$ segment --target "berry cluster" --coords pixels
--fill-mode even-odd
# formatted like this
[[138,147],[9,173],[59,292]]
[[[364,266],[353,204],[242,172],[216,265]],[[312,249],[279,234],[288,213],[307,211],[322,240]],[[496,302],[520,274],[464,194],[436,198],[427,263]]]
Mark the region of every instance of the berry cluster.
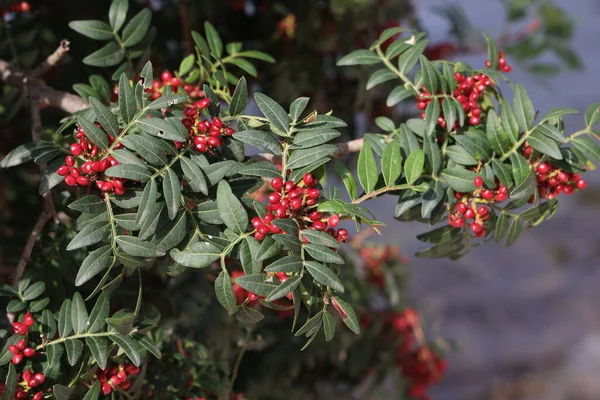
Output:
[[[512,71],[512,66],[506,63],[505,54],[503,51],[499,51],[499,53],[498,64],[494,68],[505,73],[508,73]],[[491,68],[491,62],[487,59],[484,64],[486,68]]]
[[127,391],[131,386],[130,377],[139,374],[139,368],[133,364],[124,364],[126,365],[121,365],[109,367],[104,370],[98,370],[93,378],[93,381],[97,380],[102,383],[101,388],[104,395],[107,395],[114,391],[121,390]]
[[21,2],[14,2],[9,6],[11,7],[1,7],[0,10],[0,18],[4,18],[6,16],[10,13],[16,13],[14,14],[29,12],[31,11],[31,6],[29,2],[23,1]]
[[[93,182],[101,192],[110,193],[114,193],[121,196],[125,191],[123,185],[124,180],[120,178],[107,178],[103,173],[109,168],[119,164],[118,161],[111,156],[106,156],[106,152],[99,147],[86,137],[85,133],[80,126],[75,135],[76,141],[71,144],[70,149],[71,155],[65,157],[65,165],[58,168],[57,174],[64,177],[65,183],[70,186],[86,186]],[[114,142],[114,138],[111,135],[107,134],[110,143]],[[117,143],[114,147],[116,149],[122,147],[121,143]],[[82,161],[82,163],[77,163],[77,161]]]
[[382,288],[386,287],[385,280],[385,275],[383,267],[387,265],[396,263],[399,259],[401,263],[409,263],[409,258],[400,254],[399,248],[395,246],[384,245],[382,246],[371,246],[361,247],[359,251],[360,256],[363,262],[363,266],[365,270],[367,281],[376,286]]
[[[190,144],[198,151],[202,153],[213,150],[223,144],[223,140],[222,136],[232,136],[235,132],[229,125],[225,125],[219,117],[213,117],[210,121],[206,119],[201,119],[202,111],[210,105],[210,98],[206,98],[196,101],[193,105],[187,106],[184,111],[184,117],[181,121],[184,126],[188,129]],[[178,144],[179,148],[182,145]]]
[[576,189],[582,190],[587,187],[587,182],[577,173],[571,173],[563,171],[547,162],[540,162],[535,167],[537,181],[538,185],[537,187],[541,198],[546,199],[551,199],[557,197],[561,192],[569,195],[573,194]]
[[348,231],[344,229],[335,229],[341,219],[335,214],[329,215],[316,211],[317,203],[321,193],[319,189],[315,187],[318,183],[316,178],[307,172],[297,184],[290,180],[284,182],[282,178],[275,178],[271,180],[271,187],[273,191],[268,196],[269,205],[266,207],[269,212],[262,217],[254,217],[251,222],[256,231],[254,237],[258,240],[263,240],[266,235],[284,233],[281,229],[271,222],[277,219],[288,218],[294,219],[299,225],[301,229],[313,229],[326,232],[340,242],[345,241],[348,237]]
[[508,189],[505,185],[500,185],[493,189],[484,188],[484,181],[480,176],[474,177],[474,184],[478,188],[469,195],[465,193],[456,193],[454,197],[458,200],[451,210],[448,216],[448,221],[450,225],[456,228],[462,228],[467,222],[470,229],[476,237],[483,237],[486,233],[485,221],[489,218],[490,211],[486,204],[493,202],[501,202],[508,199]]
[[[263,297],[248,291],[234,282],[238,277],[246,275],[243,271],[238,270],[234,270],[231,272],[231,276],[233,283],[232,287],[236,298],[236,304],[240,305],[244,304],[251,307],[261,303],[257,301]],[[287,318],[294,315],[293,308],[290,303],[283,299],[278,299],[272,303],[284,308],[289,306],[289,309],[283,309],[277,310],[277,315],[281,318]],[[290,276],[283,272],[278,272],[276,273],[270,273],[277,277],[281,283],[285,282]],[[287,299],[292,300],[292,294],[290,293],[286,295]]]
[[162,96],[162,92],[167,85],[171,88],[172,93],[178,93],[180,88],[188,94],[192,99],[202,97],[204,96],[204,92],[197,84],[196,86],[183,83],[179,78],[175,76],[169,71],[165,69],[160,76],[160,80],[153,79],[151,88],[145,89],[145,92],[151,93],[150,98],[151,100],[155,100]]
[[446,361],[421,342],[419,338],[414,334],[418,330],[422,335],[422,330],[419,317],[414,310],[408,308],[399,313],[394,313],[386,320],[386,331],[403,340],[397,351],[397,366],[402,370],[403,376],[409,380],[408,397],[412,399],[425,400],[429,399],[426,393],[427,389],[433,384],[439,382],[446,368]]
[[[44,383],[45,379],[45,375],[42,373],[35,373],[31,370],[27,369],[21,374],[17,374],[17,380],[18,384],[16,390],[14,399],[19,400],[43,400],[43,391],[39,391],[35,393],[32,393],[32,389]],[[4,394],[5,385],[4,383],[0,383],[0,395]]]
[[[462,106],[468,119],[467,120],[470,125],[477,125],[481,123],[481,119],[482,111],[480,103],[481,97],[484,91],[493,84],[490,78],[486,75],[477,73],[472,76],[467,76],[463,73],[455,72],[454,77],[458,85],[454,91],[453,95]],[[421,118],[425,119],[425,110],[429,103],[437,97],[431,94],[423,87],[417,99],[417,108],[422,111]],[[442,128],[446,128],[446,121],[442,112],[441,112],[437,122]],[[440,103],[440,110],[443,97],[436,98]],[[452,128],[453,129],[458,129],[458,120]]]

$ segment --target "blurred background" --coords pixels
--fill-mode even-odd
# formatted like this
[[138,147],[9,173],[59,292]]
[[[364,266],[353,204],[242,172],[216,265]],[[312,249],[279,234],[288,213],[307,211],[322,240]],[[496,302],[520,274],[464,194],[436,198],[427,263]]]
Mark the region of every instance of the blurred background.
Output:
[[[481,67],[486,57],[481,29],[498,40],[513,68],[509,79],[526,85],[536,109],[542,114],[552,107],[571,107],[583,111],[591,103],[600,101],[599,69],[600,5],[599,0],[397,0],[263,1],[221,0],[167,1],[153,0],[136,5],[152,7],[157,32],[152,59],[156,69],[176,69],[180,60],[192,50],[188,29],[200,29],[204,19],[212,21],[226,41],[241,40],[276,57],[276,65],[259,64],[256,81],[266,93],[284,104],[301,95],[311,96],[313,107],[324,113],[333,108],[336,115],[350,122],[347,138],[377,131],[372,120],[382,114],[399,120],[413,116],[417,109],[411,103],[390,109],[384,105],[389,89],[365,90],[367,71],[334,68],[336,59],[347,51],[369,44],[383,29],[398,24],[426,31],[430,39],[428,57],[458,59]],[[558,214],[543,226],[525,231],[515,245],[508,249],[489,243],[457,261],[416,259],[411,260],[411,296],[430,329],[457,343],[458,349],[448,355],[449,366],[444,381],[433,388],[430,398],[444,400],[495,399],[600,399],[600,317],[596,305],[600,303],[599,232],[596,227],[599,215],[600,176],[590,172],[588,190],[563,199]],[[35,30],[25,20],[22,26],[3,23],[0,54],[24,68],[36,65],[65,36],[73,41],[69,60],[46,78],[50,85],[66,91],[98,71],[79,62],[91,50],[90,42],[67,28],[70,20],[94,18],[105,14],[110,1],[82,2],[47,0],[32,3]],[[0,171],[0,272],[9,275],[40,206],[36,189],[36,168]],[[0,155],[28,139],[27,110],[20,107],[23,99],[4,88],[0,109]],[[428,227],[397,222],[392,217],[396,199],[388,196],[369,205],[387,225],[380,240],[400,245],[407,255],[425,248],[414,236]],[[564,118],[570,132],[583,127],[583,115],[569,115]],[[49,109],[44,116],[49,134],[61,116]]]

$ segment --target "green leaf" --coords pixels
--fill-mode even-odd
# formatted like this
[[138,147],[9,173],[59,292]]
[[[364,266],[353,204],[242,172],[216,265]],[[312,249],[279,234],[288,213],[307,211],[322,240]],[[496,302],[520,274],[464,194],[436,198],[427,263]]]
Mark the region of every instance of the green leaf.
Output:
[[145,182],[149,180],[153,176],[148,169],[137,164],[121,164],[108,168],[105,172],[106,175],[110,177],[115,177],[128,179],[136,181]]
[[81,20],[79,21],[72,21],[69,23],[69,27],[79,33],[83,35],[92,39],[99,40],[109,40],[113,38],[114,34],[112,29],[109,25],[104,22],[97,20]]
[[585,122],[588,129],[591,129],[600,122],[600,103],[594,103],[589,106],[586,110],[584,116]]
[[587,157],[594,162],[600,163],[600,148],[594,140],[587,136],[578,136],[574,138],[573,137],[572,142],[575,148],[583,153]]
[[[89,98],[89,101],[96,116],[96,118],[100,123],[106,132],[110,134],[114,137],[117,137],[119,133],[119,124],[115,115],[103,104],[98,100],[94,98]],[[106,136],[103,132],[102,135]],[[87,130],[86,133],[87,136]]]
[[[413,92],[401,84],[393,89],[387,97],[386,104],[388,107],[392,107],[406,99],[410,97],[414,96]],[[394,75],[396,78],[395,74]]]
[[120,63],[124,58],[124,51],[114,42],[112,41],[100,49],[87,56],[82,60],[84,64],[92,66],[101,67],[111,67],[116,65]]
[[259,253],[258,260],[261,261],[268,259],[278,254],[281,250],[281,245],[277,242],[270,236],[267,236],[262,242],[259,249]]
[[424,168],[425,158],[425,154],[423,150],[419,149],[410,153],[405,162],[404,166],[404,170],[406,178],[408,183],[412,185],[422,175]]
[[239,140],[244,143],[251,145],[261,150],[277,155],[281,154],[282,150],[282,147],[279,141],[273,136],[267,132],[258,130],[247,130],[243,131],[235,132],[233,136],[235,139]]
[[286,272],[295,273],[300,272],[302,265],[302,259],[297,256],[285,256],[270,264],[269,266],[265,268],[265,272]]
[[511,143],[507,133],[503,129],[494,110],[490,109],[487,115],[486,128],[489,139],[489,143],[496,154],[504,154],[508,152],[511,147]]
[[527,131],[532,127],[535,116],[535,110],[532,104],[524,87],[520,84],[513,85],[513,105],[516,118],[519,125],[522,131]]
[[128,0],[112,0],[111,5],[109,9],[109,19],[110,25],[115,32],[119,31],[126,19],[126,15],[128,10]]
[[55,379],[59,376],[61,364],[60,361],[61,358],[64,353],[64,347],[60,344],[49,344],[46,349],[47,360],[48,360],[45,366],[44,371],[46,378]]
[[319,311],[319,312],[310,318],[295,334],[295,336],[299,336],[310,332],[320,328],[322,321],[324,311]]
[[[421,69],[423,80],[423,84],[426,90],[430,93],[436,93],[438,88],[438,72],[432,63],[424,56],[420,55],[419,59],[420,61]],[[437,103],[436,99],[430,103]]]
[[501,184],[509,187],[513,186],[512,171],[509,165],[503,163],[497,159],[493,159],[492,164],[494,175],[497,176]]
[[338,296],[333,296],[331,299],[334,307],[338,312],[344,324],[351,330],[356,334],[360,334],[360,326],[355,312],[350,304],[346,302]]
[[324,285],[338,292],[343,293],[344,289],[343,285],[338,276],[328,267],[320,263],[312,261],[306,261],[304,265],[313,278],[320,284]]
[[102,292],[97,299],[95,304],[89,316],[87,323],[87,333],[93,333],[100,332],[104,328],[106,324],[106,320],[109,315],[109,310],[110,306],[109,295],[107,292]]
[[166,204],[169,217],[172,221],[176,217],[180,207],[181,192],[179,179],[176,174],[172,169],[168,168],[165,175],[163,179],[163,192]]
[[173,105],[183,103],[188,100],[188,96],[183,94],[162,94],[162,96],[148,104],[147,109],[162,109],[167,108]]
[[498,59],[499,55],[494,41],[484,32],[482,32],[482,33],[485,38],[487,45],[487,50],[488,60],[490,63],[490,68],[495,70],[498,65]]
[[385,82],[399,78],[395,73],[386,68],[384,68],[376,71],[371,75],[366,85],[366,89],[369,90],[378,85]]
[[299,97],[292,102],[290,106],[290,115],[292,119],[293,122],[296,122],[298,120],[308,104],[310,100],[310,98],[306,97]]
[[269,293],[265,300],[268,302],[271,302],[278,299],[283,297],[292,292],[295,288],[299,286],[302,278],[299,275],[290,277],[274,289]]
[[247,164],[237,172],[242,175],[246,175],[257,176],[267,178],[276,178],[281,176],[281,174],[271,162],[263,161]]
[[335,167],[336,171],[342,180],[345,186],[351,200],[356,200],[358,193],[358,187],[354,178],[348,169],[341,162],[335,161]]
[[83,353],[83,342],[77,339],[68,339],[65,341],[65,345],[67,356],[67,360],[70,366],[74,366],[81,357]]
[[540,124],[535,128],[534,132],[538,132],[547,137],[559,143],[565,143],[566,141],[564,135],[555,127],[549,124]]
[[[84,397],[83,396],[83,400],[98,400],[98,399],[100,395],[101,383],[100,381],[96,381],[88,390]],[[123,0],[124,4],[128,4],[127,0]],[[117,0],[120,1],[122,0]]]
[[152,341],[148,336],[145,336],[139,340],[139,344],[140,344],[147,350],[157,358],[160,359],[162,358],[162,354],[157,344]]
[[301,231],[302,236],[308,240],[311,243],[319,244],[331,248],[340,248],[340,243],[334,238],[329,234],[324,232],[313,229],[305,229]]
[[288,249],[295,252],[300,251],[302,245],[297,237],[293,235],[289,234],[276,234],[271,236],[275,241],[283,246]]
[[401,73],[405,74],[409,72],[416,64],[419,58],[425,49],[428,43],[428,40],[420,40],[413,45],[406,51],[401,55],[398,62],[398,66]]
[[71,304],[71,319],[73,327],[75,334],[80,334],[85,332],[88,320],[88,315],[86,307],[82,297],[80,293],[76,292],[73,296]]
[[98,145],[101,149],[107,149],[109,146],[109,142],[105,132],[99,128],[95,126],[92,122],[87,119],[80,116],[77,119],[78,124],[81,126],[84,131],[86,136],[94,143]]
[[511,141],[513,143],[517,141],[520,133],[519,124],[517,120],[514,112],[510,105],[507,101],[503,101],[500,105],[500,116],[501,124],[504,130],[510,135]]
[[137,124],[139,124],[144,132],[162,139],[167,140],[183,142],[187,141],[187,131],[180,121],[173,119],[147,118],[137,120]]
[[67,208],[77,211],[94,214],[105,210],[106,208],[105,204],[102,198],[96,195],[87,195],[69,204]]
[[51,311],[47,309],[42,311],[41,321],[40,319],[41,327],[41,332],[47,337],[55,337],[57,330],[57,323],[55,318]]
[[523,226],[519,219],[515,218],[511,221],[509,228],[508,226],[508,230],[506,242],[506,247],[508,247],[514,243],[518,238],[523,229]]
[[337,152],[337,146],[327,144],[314,147],[308,149],[304,149],[294,150],[288,160],[287,168],[292,170],[300,168],[316,162],[330,154]]
[[243,112],[247,105],[248,97],[248,93],[247,82],[245,77],[241,77],[237,84],[232,97],[231,101],[229,105],[229,111],[231,116],[235,116]]
[[[125,124],[129,124],[133,119],[135,115],[136,111],[136,107],[134,91],[129,82],[127,75],[124,73],[122,73],[119,79],[119,96],[118,100],[119,104],[119,110]],[[122,0],[126,3],[128,1]]]
[[136,221],[137,225],[143,227],[149,223],[156,215],[153,212],[155,207],[158,191],[156,183],[154,179],[151,179],[146,185],[142,193],[140,203],[137,214]]
[[294,138],[292,149],[303,148],[308,148],[317,146],[330,141],[335,138],[339,137],[341,134],[340,132],[333,129],[326,128],[324,129],[319,129],[307,131],[302,131],[296,134]]
[[65,299],[62,304],[59,312],[58,325],[58,330],[59,334],[62,338],[69,336],[73,329],[71,311],[71,299]]
[[338,66],[366,65],[370,65],[380,63],[382,60],[373,52],[369,50],[362,49],[360,50],[356,50],[351,53],[346,55],[336,62]]
[[474,182],[474,180],[477,175],[476,173],[462,168],[447,168],[443,170],[441,176],[452,189],[457,192],[463,193],[470,192],[476,189]]
[[141,357],[140,353],[141,349],[139,344],[129,336],[121,334],[115,334],[113,335],[109,335],[110,340],[112,340],[115,344],[121,348],[134,365],[139,366],[141,363]]
[[123,309],[118,311],[111,317],[106,319],[107,324],[114,330],[120,333],[125,335],[130,333],[133,329],[133,325],[136,318],[135,313],[128,310]]
[[261,60],[266,62],[273,63],[275,62],[275,59],[271,56],[261,51],[253,50],[247,50],[249,51],[245,51],[238,53],[238,57],[239,56],[247,58],[252,58]]
[[445,191],[443,185],[438,181],[434,181],[430,183],[430,186],[423,196],[422,206],[421,211],[421,216],[424,218],[430,218],[433,211],[443,199]]
[[335,332],[335,322],[333,317],[329,312],[325,312],[323,315],[323,328],[326,341],[330,341],[333,339]]
[[433,133],[437,124],[440,114],[440,106],[439,102],[434,100],[435,101],[430,101],[425,110],[425,124],[426,128],[425,132],[427,137],[431,136]]
[[180,163],[185,179],[194,192],[200,192],[208,196],[208,188],[206,180],[203,173],[196,163],[195,163],[190,159],[186,157],[180,157]]
[[195,54],[190,54],[184,58],[180,63],[178,71],[179,75],[183,75],[187,74],[191,70],[194,65],[195,61]]
[[444,98],[442,102],[442,109],[445,121],[446,121],[446,130],[449,132],[453,130],[458,116],[457,108],[454,102],[449,98]]
[[468,153],[462,146],[458,145],[451,145],[446,148],[446,155],[454,162],[460,165],[471,166],[476,165],[480,162]]
[[236,298],[232,286],[231,279],[227,271],[223,269],[218,276],[215,281],[215,290],[216,296],[220,304],[230,313],[234,313],[237,309],[236,302]]
[[490,158],[491,154],[491,149],[487,138],[483,132],[479,131],[470,131],[465,134],[459,135],[454,136],[457,142],[463,147],[475,158],[482,161],[486,161]]
[[533,169],[529,169],[528,174],[524,180],[517,186],[511,191],[509,196],[513,201],[524,200],[528,200],[535,191],[537,187],[536,175]]
[[357,172],[359,180],[366,193],[369,193],[373,191],[378,179],[378,173],[376,161],[371,147],[368,142],[364,142],[359,154],[358,161]]
[[41,149],[46,148],[52,144],[45,141],[36,142],[26,143],[17,147],[10,152],[4,157],[0,163],[0,168],[7,168],[19,165],[29,161],[36,157],[37,152]]
[[529,173],[531,167],[528,161],[524,157],[517,153],[512,153],[509,158],[512,166],[512,174],[514,178],[515,185],[519,185],[528,177]]
[[45,283],[40,281],[32,284],[25,290],[22,293],[23,300],[28,301],[34,300],[35,299],[43,294],[45,290]]
[[433,176],[437,176],[442,166],[442,155],[441,150],[438,145],[434,138],[424,138],[423,141],[424,146],[423,149],[425,153],[427,169]]
[[188,232],[186,228],[187,224],[187,215],[185,211],[181,210],[176,218],[162,227],[156,232],[155,236],[151,242],[154,245],[160,250],[167,252],[169,250],[173,248],[182,242]]
[[165,255],[165,252],[159,250],[152,244],[148,242],[143,241],[137,237],[133,236],[119,235],[116,239],[117,243],[122,250],[127,254],[138,257],[159,257]]
[[86,345],[89,349],[93,357],[96,361],[101,369],[106,369],[109,353],[109,349],[108,342],[106,339],[99,337],[86,337]]
[[112,265],[114,259],[112,256],[112,248],[107,245],[91,252],[84,260],[77,274],[75,281],[75,286],[81,286],[102,271]]
[[292,219],[283,218],[281,219],[277,219],[271,222],[276,226],[283,230],[283,232],[294,235],[297,235],[299,231],[298,225],[296,221]]
[[221,250],[213,244],[208,242],[199,242],[191,245],[189,250],[181,251],[177,249],[172,249],[170,252],[170,256],[174,261],[187,267],[198,268],[203,268],[209,266],[221,257]]
[[79,232],[71,241],[68,245],[66,249],[70,251],[91,245],[100,241],[104,239],[108,234],[110,229],[108,223],[105,221],[100,221],[88,225]]
[[[128,135],[121,140],[123,145],[139,154],[142,158],[152,165],[161,166],[165,166],[168,162],[164,149],[160,140],[145,134],[131,134],[133,135]],[[136,157],[137,162],[132,162],[145,168],[145,164]]]
[[152,16],[150,9],[144,8],[129,21],[123,30],[122,37],[123,45],[126,47],[130,47],[135,45],[141,42],[145,37],[149,27]]
[[554,140],[549,138],[543,134],[539,130],[535,130],[528,138],[527,141],[532,148],[541,153],[549,156],[555,159],[560,160],[562,159],[562,155],[559,148],[557,144]]
[[277,286],[276,284],[272,282],[273,278],[269,278],[264,274],[261,273],[257,274],[253,274],[241,276],[235,279],[235,283],[244,289],[248,291],[257,295],[265,297],[269,295]]
[[248,215],[242,204],[233,193],[229,184],[225,180],[218,183],[217,192],[217,205],[220,216],[226,226],[231,229],[241,234],[245,232],[248,224]]
[[508,231],[509,220],[507,212],[501,212],[496,222],[494,234],[494,239],[496,243],[500,243],[506,235]]
[[226,63],[228,63],[232,64],[236,66],[248,74],[254,77],[256,77],[258,73],[256,67],[251,63],[245,59],[241,58],[231,58],[226,61]]
[[250,307],[246,306],[241,306],[239,311],[236,315],[236,318],[241,322],[247,324],[255,324],[261,321],[265,317],[262,313]]
[[345,263],[344,259],[337,253],[326,247],[322,245],[314,244],[308,244],[303,246],[307,253],[316,260],[327,263],[341,264]]
[[206,37],[211,54],[217,59],[219,59],[222,57],[223,49],[223,44],[219,35],[214,27],[210,22],[206,21],[204,25]]
[[261,93],[255,93],[254,98],[259,108],[268,120],[274,133],[287,136],[290,122],[290,118],[287,113],[279,104],[269,97]]
[[230,171],[236,164],[236,162],[231,160],[214,163],[204,166],[200,165],[201,168],[206,175],[207,179],[211,186],[213,186],[221,181]]

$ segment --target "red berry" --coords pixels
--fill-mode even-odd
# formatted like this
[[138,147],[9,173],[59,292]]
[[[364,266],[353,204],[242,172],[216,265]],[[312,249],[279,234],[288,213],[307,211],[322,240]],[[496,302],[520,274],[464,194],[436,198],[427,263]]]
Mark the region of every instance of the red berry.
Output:
[[338,241],[343,241],[347,239],[349,234],[348,235],[348,231],[344,229],[339,229],[337,233],[337,237],[336,237]]
[[314,176],[309,173],[306,173],[303,177],[303,181],[306,186],[312,186],[315,184],[315,180]]
[[477,188],[479,188],[483,187],[484,183],[483,179],[479,176],[476,176],[474,179],[474,183]]
[[57,174],[61,176],[64,176],[68,174],[69,172],[69,167],[67,165],[63,165],[57,169]]
[[537,165],[536,170],[538,173],[543,174],[547,173],[549,170],[549,165],[546,163],[541,163]]
[[307,193],[308,198],[313,199],[318,199],[320,195],[320,191],[317,189],[310,189]]
[[325,230],[326,228],[326,224],[321,221],[314,221],[311,226],[313,228],[317,230]]
[[462,214],[467,210],[467,205],[463,202],[459,202],[457,205],[457,211]]
[[173,76],[172,75],[168,70],[164,70],[161,74],[161,80],[164,82],[166,82],[171,80]]
[[271,187],[276,190],[279,190],[283,185],[283,179],[278,177],[271,180]]
[[508,197],[507,193],[499,193],[495,196],[495,200],[499,202],[505,201]]
[[110,394],[112,390],[112,388],[109,383],[105,382],[103,382],[101,387],[103,394],[106,395]]
[[227,128],[226,128],[224,133],[225,133],[226,136],[232,136],[235,132],[233,128],[229,127]]
[[17,347],[21,350],[22,350],[26,347],[26,343],[25,339],[22,339],[17,342]]
[[464,217],[467,219],[471,219],[475,217],[475,213],[472,208],[468,208],[464,213]]
[[576,182],[576,184],[578,189],[583,190],[587,188],[587,182],[585,180],[581,179]]
[[255,239],[257,239],[259,241],[263,240],[265,236],[265,235],[259,232],[256,232],[254,235]]
[[76,181],[79,186],[87,186],[89,184],[89,180],[85,177],[84,176],[80,176],[78,177],[77,177]]
[[23,355],[21,354],[14,354],[12,358],[12,363],[16,365],[17,365],[21,363],[23,359]]
[[477,210],[477,214],[481,216],[484,216],[488,214],[489,210],[488,208],[484,206],[480,206]]
[[33,388],[39,385],[40,383],[40,382],[34,379],[31,380],[27,382],[28,386],[31,386],[29,387]]
[[490,200],[495,197],[493,191],[489,190],[490,189],[486,189],[482,191],[481,196],[482,198],[486,200]]
[[70,167],[74,166],[75,160],[76,159],[72,156],[66,156],[65,159],[65,164]]
[[569,175],[566,173],[561,171],[561,172],[558,173],[556,177],[557,180],[562,183],[566,183],[569,179]]
[[32,347],[28,347],[23,350],[23,355],[26,357],[31,357],[35,355],[35,349],[31,348]]
[[221,146],[222,144],[223,143],[221,138],[219,137],[214,137],[212,136],[207,139],[208,146],[209,145],[214,148]]
[[13,355],[20,354],[21,351],[20,350],[17,346],[13,345],[9,345],[8,348],[9,352],[13,354]]
[[473,222],[469,227],[473,233],[477,234],[477,233],[481,232],[483,228],[482,227],[479,223],[475,222]]
[[295,189],[288,192],[288,198],[292,199],[299,198],[302,194],[302,190],[298,188]]
[[472,116],[471,118],[470,116],[469,123],[472,125],[478,125],[481,121],[482,120],[478,117]]
[[70,151],[73,155],[77,157],[83,153],[83,149],[81,145],[78,143],[73,143],[70,147]]
[[223,125],[222,120],[220,118],[216,117],[215,116],[212,120],[212,126],[218,128],[216,129],[221,129]]
[[42,400],[43,398],[43,392],[37,392],[32,398],[32,400]]
[[45,380],[45,375],[42,373],[36,373],[34,377],[34,379],[35,379],[41,383],[43,383]]
[[295,186],[294,182],[290,181],[286,181],[284,186],[284,190],[287,192],[288,192],[292,191],[295,187]]
[[293,210],[297,211],[298,210],[302,207],[302,201],[300,198],[296,198],[291,201],[290,206]]
[[111,375],[110,382],[115,386],[117,386],[122,383],[122,379],[117,375],[113,375],[112,377]]
[[312,221],[316,221],[321,219],[322,217],[322,213],[315,211],[309,215],[309,219]]
[[279,203],[281,199],[281,195],[277,192],[273,192],[268,195],[268,199],[271,204],[275,204]]
[[339,223],[340,220],[338,215],[337,214],[333,214],[335,215],[330,216],[328,220],[328,222],[329,226],[334,227],[336,227]]
[[269,213],[264,216],[264,223],[268,225],[269,224],[272,222],[275,217],[271,214]]
[[138,367],[133,364],[129,364],[125,366],[125,371],[130,375],[137,375],[139,372],[139,367]]
[[269,233],[270,231],[269,227],[263,224],[264,225],[260,225],[257,229],[258,233],[265,234]]

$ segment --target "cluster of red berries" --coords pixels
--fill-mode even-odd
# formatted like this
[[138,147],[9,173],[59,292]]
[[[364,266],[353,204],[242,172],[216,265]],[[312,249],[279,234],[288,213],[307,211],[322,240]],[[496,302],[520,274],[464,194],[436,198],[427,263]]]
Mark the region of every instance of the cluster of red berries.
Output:
[[[206,98],[197,101],[192,105],[187,106],[184,111],[184,117],[181,121],[188,131],[190,143],[199,152],[204,153],[220,146],[224,143],[222,136],[233,136],[234,130],[228,125],[224,124],[222,120],[217,117],[213,117],[210,121],[206,119],[201,119],[202,111],[210,105],[210,98]],[[176,144],[179,148],[182,144]]]
[[392,332],[393,336],[401,338],[402,342],[400,346],[397,350],[397,365],[402,371],[403,376],[409,380],[410,384],[407,395],[410,399],[427,400],[428,398],[426,392],[431,385],[437,383],[441,378],[447,367],[447,362],[434,352],[419,341],[415,335],[415,329],[421,330],[420,319],[417,313],[412,308],[408,308],[401,312],[396,312],[389,315],[385,322],[386,332]]
[[14,2],[9,6],[11,7],[0,8],[0,18],[4,18],[7,14],[12,13],[21,13],[30,12],[31,10],[31,6],[29,2],[23,1],[21,2]]
[[126,365],[121,365],[109,367],[104,370],[97,370],[94,381],[97,380],[101,382],[101,389],[104,395],[107,395],[114,391],[121,390],[127,391],[131,386],[130,377],[139,374],[139,368],[133,364],[124,364]]
[[[313,229],[326,232],[340,242],[345,241],[348,237],[348,231],[344,229],[335,229],[341,219],[335,214],[327,216],[323,213],[315,210],[320,196],[320,190],[316,188],[317,180],[313,175],[307,172],[297,184],[290,180],[284,182],[282,178],[273,178],[270,183],[273,190],[268,196],[269,205],[265,208],[269,211],[263,218],[256,217],[251,220],[252,225],[256,230],[254,237],[258,240],[262,240],[268,234],[278,234],[284,232],[272,222],[276,219],[289,218],[296,220],[301,229]],[[304,242],[308,243],[304,237]]]
[[[64,177],[65,183],[70,186],[86,186],[95,181],[96,187],[102,192],[120,195],[125,191],[123,185],[124,180],[120,178],[109,178],[105,177],[104,172],[109,168],[119,164],[118,161],[111,156],[106,156],[106,153],[90,140],[86,136],[84,132],[80,126],[75,135],[76,141],[71,144],[70,149],[71,155],[65,157],[65,165],[58,168],[57,174]],[[114,142],[114,138],[111,135],[107,134],[110,143]],[[80,166],[76,166],[76,160],[84,161]],[[117,143],[114,147],[116,149],[122,147],[121,143]]]
[[538,189],[541,198],[546,199],[551,199],[557,197],[561,192],[569,195],[573,194],[576,189],[582,190],[587,187],[587,182],[577,173],[571,173],[563,171],[559,168],[553,166],[547,162],[540,162],[535,167]]
[[155,100],[161,97],[163,91],[166,86],[170,86],[172,93],[178,93],[180,88],[188,94],[192,99],[202,97],[204,96],[204,92],[197,84],[196,86],[183,83],[179,78],[175,76],[169,71],[165,69],[160,76],[160,80],[153,79],[151,88],[145,89],[145,92],[151,93],[150,98],[151,100]]
[[486,233],[485,221],[490,217],[490,211],[486,204],[492,202],[501,202],[508,199],[508,189],[505,185],[500,185],[495,189],[488,189],[483,187],[484,183],[482,177],[478,176],[474,178],[474,183],[477,189],[468,196],[464,193],[455,193],[455,197],[458,201],[451,210],[448,216],[448,221],[450,225],[456,228],[462,228],[467,222],[470,229],[476,237],[483,237]]
[[366,275],[367,281],[376,286],[381,288],[385,288],[385,273],[383,267],[387,265],[393,264],[399,261],[404,264],[408,263],[409,259],[407,256],[401,255],[398,247],[386,245],[380,246],[368,246],[360,248],[359,253],[362,260]]
[[[512,71],[512,66],[507,63],[505,58],[505,54],[503,51],[499,51],[499,54],[498,63],[494,68],[505,73],[508,73]],[[487,59],[484,64],[486,68],[491,68],[491,62]]]
[[[19,382],[16,390],[14,399],[19,400],[42,400],[43,396],[43,392],[39,391],[33,394],[31,389],[32,389],[44,383],[45,377],[43,373],[35,373],[31,370],[25,370],[23,373],[18,375],[17,380]],[[4,391],[5,385],[4,383],[0,383],[0,395],[2,395]]]
[[[468,119],[467,120],[470,125],[477,125],[481,123],[481,119],[482,111],[480,103],[481,97],[486,88],[493,84],[490,78],[483,74],[475,74],[472,76],[467,76],[461,73],[457,72],[453,76],[458,84],[453,94],[456,99],[462,106]],[[417,99],[417,108],[422,111],[421,118],[425,119],[425,110],[429,103],[437,97],[430,93],[423,87]],[[442,128],[446,128],[446,121],[442,111],[437,122]],[[453,129],[458,129],[458,120],[454,125]],[[440,110],[443,97],[437,98],[440,103]]]

